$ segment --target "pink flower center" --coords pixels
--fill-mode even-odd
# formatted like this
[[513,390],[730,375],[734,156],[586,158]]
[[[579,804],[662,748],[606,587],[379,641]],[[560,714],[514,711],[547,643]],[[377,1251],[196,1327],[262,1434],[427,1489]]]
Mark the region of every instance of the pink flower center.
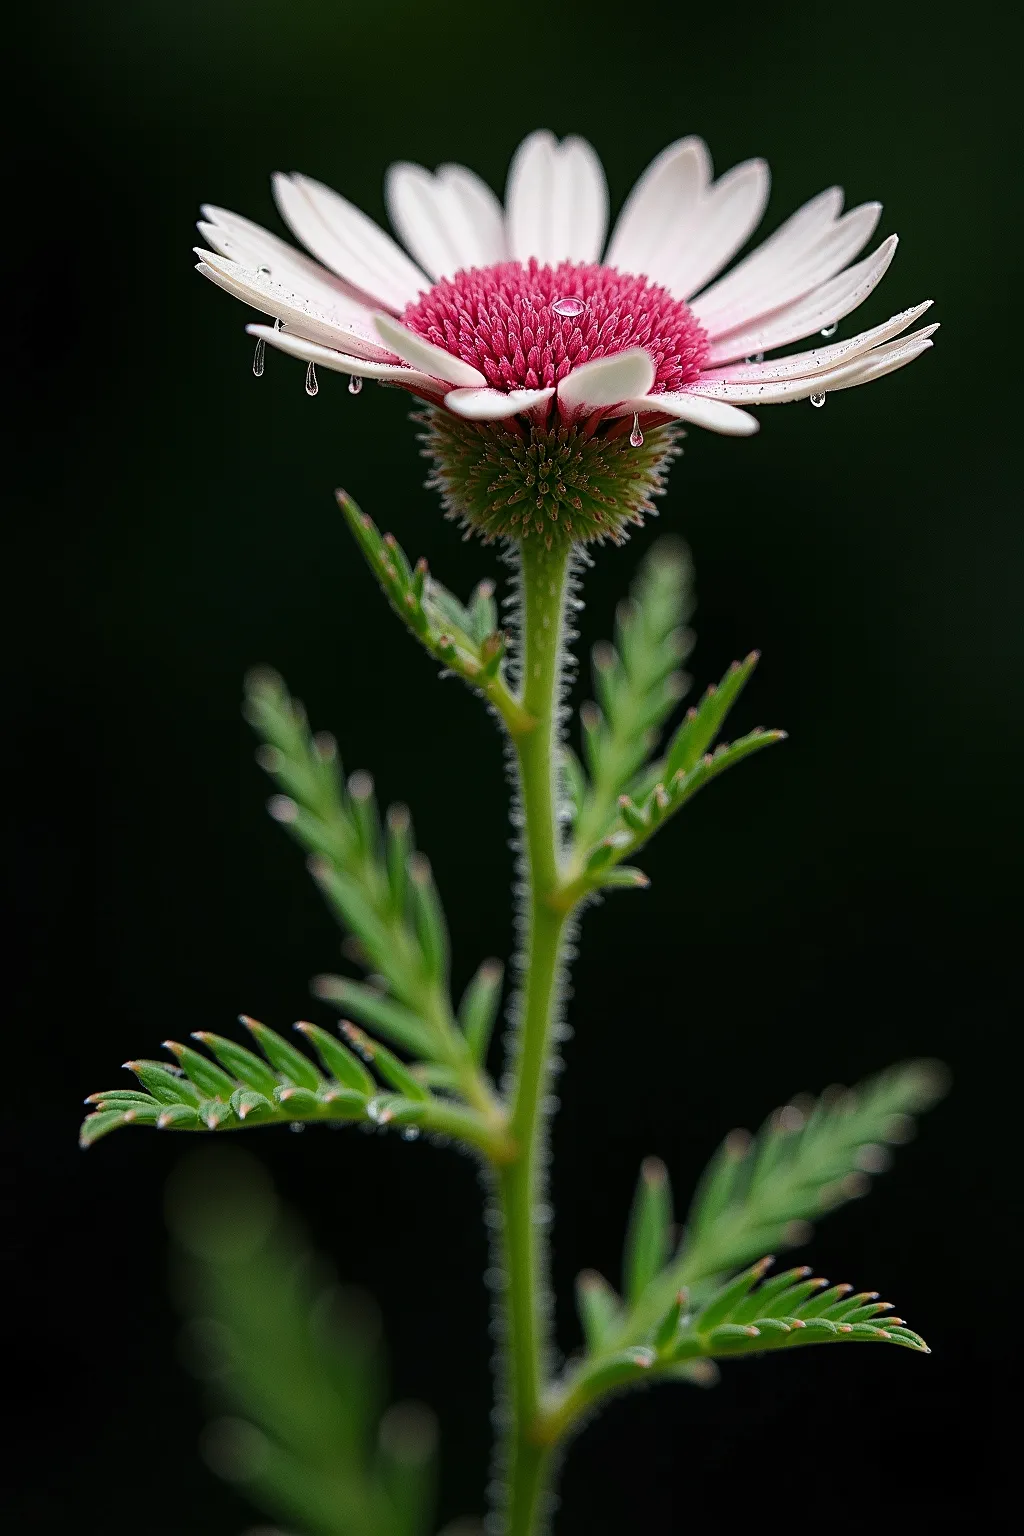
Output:
[[420,299],[407,307],[401,318],[407,327],[481,371],[494,389],[549,388],[586,361],[642,346],[656,365],[655,392],[673,391],[698,379],[709,352],[708,336],[687,305],[645,278],[622,274],[610,267],[566,261],[554,266],[511,262],[460,271],[454,277],[441,279]]

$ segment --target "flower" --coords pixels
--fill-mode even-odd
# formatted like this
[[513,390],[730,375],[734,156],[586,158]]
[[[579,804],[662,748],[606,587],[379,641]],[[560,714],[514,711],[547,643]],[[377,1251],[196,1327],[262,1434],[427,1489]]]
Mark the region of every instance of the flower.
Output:
[[[768,198],[769,172],[763,160],[748,160],[714,181],[709,151],[697,137],[680,140],[657,156],[631,192],[606,245],[608,198],[601,164],[589,143],[540,131],[523,141],[510,167],[504,208],[487,184],[463,166],[444,165],[434,174],[408,162],[391,166],[386,179],[387,211],[409,255],[371,219],[328,187],[301,175],[274,177],[274,197],[287,224],[317,261],[237,214],[204,206],[199,271],[275,321],[247,327],[257,340],[308,362],[307,387],[315,391],[315,365],[349,374],[354,391],[364,377],[399,386],[428,403],[426,446],[450,510],[492,535],[524,531],[501,509],[534,499],[544,520],[568,519],[573,538],[603,537],[648,510],[674,446],[670,425],[684,422],[736,437],[753,434],[759,422],[742,407],[814,398],[881,378],[929,349],[935,325],[908,332],[930,300],[856,336],[765,361],[764,354],[820,333],[826,337],[872,292],[894,257],[896,235],[856,262],[878,223],[881,205],[871,202],[842,213],[843,193],[834,186],[808,202],[766,240],[720,277],[760,222]],[[625,450],[639,451],[649,431],[658,434],[641,467]]]

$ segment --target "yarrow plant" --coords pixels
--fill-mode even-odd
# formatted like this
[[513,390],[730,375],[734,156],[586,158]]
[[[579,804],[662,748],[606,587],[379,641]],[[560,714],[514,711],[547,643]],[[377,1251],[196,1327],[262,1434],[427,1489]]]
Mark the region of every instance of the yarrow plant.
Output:
[[[343,1013],[339,1034],[307,1022],[296,1026],[311,1054],[248,1017],[250,1044],[198,1031],[199,1048],[165,1041],[174,1062],[130,1061],[140,1087],[93,1094],[82,1142],[129,1124],[196,1131],[312,1121],[359,1123],[458,1143],[481,1162],[493,1245],[498,1435],[488,1531],[529,1536],[548,1529],[558,1458],[574,1431],[611,1395],[655,1380],[712,1383],[718,1360],[821,1343],[868,1342],[927,1348],[875,1293],[829,1285],[802,1266],[770,1275],[771,1251],[807,1241],[811,1220],[863,1192],[942,1085],[934,1063],[909,1062],[854,1088],[794,1100],[772,1114],[755,1137],[733,1131],[717,1151],[678,1228],[666,1168],[645,1161],[626,1234],[621,1290],[590,1270],[577,1283],[584,1347],[559,1365],[552,1336],[546,1188],[550,1107],[572,938],[584,909],[604,892],[648,885],[632,858],[697,792],[728,768],[784,738],[758,729],[725,745],[717,740],[758,656],[737,663],[672,727],[689,647],[690,573],[682,548],[666,540],[648,551],[610,643],[594,648],[595,702],[580,709],[581,754],[569,744],[564,697],[588,545],[622,540],[653,511],[686,424],[744,438],[759,426],[745,407],[824,397],[894,372],[929,348],[935,325],[912,331],[927,302],[849,338],[766,358],[807,338],[827,337],[873,291],[895,254],[895,235],[858,261],[881,216],[875,202],[845,212],[838,187],[819,194],[731,267],[764,213],[770,180],[763,160],[747,161],[715,181],[704,142],[687,137],[658,155],[629,196],[606,245],[608,198],[600,161],[585,141],[535,132],[514,155],[504,204],[465,167],[393,165],[386,182],[388,213],[409,254],[348,201],[304,175],[274,178],[279,211],[311,257],[235,213],[204,207],[199,272],[273,321],[249,325],[261,374],[267,345],[305,361],[312,395],[318,367],[403,388],[420,402],[415,419],[446,514],[504,551],[512,593],[504,626],[488,578],[464,605],[341,492],[340,508],[393,609],[430,654],[484,698],[507,737],[521,868],[517,896],[520,939],[502,1075],[489,1075],[491,1033],[502,1006],[503,967],[486,959],[458,1003],[450,994],[448,929],[427,858],[415,849],[409,812],[392,805],[381,823],[369,774],[343,775],[335,739],[315,733],[276,674],[252,674],[245,698],[262,765],[278,786],[269,810],[299,843],[367,978],[319,976],[313,991]],[[429,1430],[405,1409],[385,1415],[374,1454],[365,1439],[378,1411],[365,1384],[369,1345],[351,1318],[327,1336],[270,1196],[252,1185],[235,1224],[206,1215],[177,1222],[198,1266],[198,1312],[217,1323],[217,1392],[239,1415],[216,1460],[279,1519],[326,1536],[429,1531]]]

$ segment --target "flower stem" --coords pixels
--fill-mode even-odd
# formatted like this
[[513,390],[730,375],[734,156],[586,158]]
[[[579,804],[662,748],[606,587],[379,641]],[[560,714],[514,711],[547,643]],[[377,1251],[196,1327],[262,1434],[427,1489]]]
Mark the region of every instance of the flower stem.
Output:
[[552,1458],[540,1424],[540,1407],[549,1372],[549,1283],[543,1202],[547,1145],[544,1103],[549,1082],[552,1026],[559,1004],[561,948],[567,913],[555,900],[561,880],[557,810],[557,741],[568,549],[563,542],[547,550],[539,538],[522,543],[521,704],[534,723],[530,730],[514,737],[517,752],[529,893],[526,911],[526,953],[508,1129],[518,1149],[516,1158],[498,1171],[506,1286],[504,1295],[509,1401],[503,1473],[507,1485],[506,1536],[535,1536],[546,1527],[547,1486]]

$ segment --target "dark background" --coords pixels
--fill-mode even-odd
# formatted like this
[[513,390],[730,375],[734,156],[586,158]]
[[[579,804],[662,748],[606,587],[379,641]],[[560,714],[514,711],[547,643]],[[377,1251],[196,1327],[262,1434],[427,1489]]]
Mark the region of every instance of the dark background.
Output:
[[[637,1163],[649,1151],[665,1156],[682,1197],[729,1126],[754,1123],[794,1091],[849,1080],[914,1053],[950,1062],[955,1088],[869,1198],[828,1221],[808,1251],[824,1274],[884,1290],[935,1352],[823,1351],[729,1367],[717,1392],[663,1391],[617,1403],[570,1451],[558,1532],[691,1529],[695,1498],[722,1523],[801,1519],[835,1531],[985,1527],[1002,1477],[1000,1389],[1016,1382],[1015,1288],[1003,1277],[1018,1180],[1014,1129],[1021,665],[1017,405],[1010,389],[1017,178],[1009,143],[1015,44],[984,8],[853,10],[839,6],[535,8],[180,0],[173,4],[35,7],[10,77],[20,127],[6,145],[14,408],[5,463],[17,491],[7,523],[10,899],[8,1096],[13,1354],[14,1530],[176,1533],[243,1530],[251,1515],[199,1460],[200,1394],[176,1362],[161,1207],[164,1178],[191,1143],[168,1135],[118,1134],[85,1157],[74,1146],[82,1096],[119,1080],[118,1064],[198,1027],[229,1032],[240,1009],[278,1025],[330,1015],[307,997],[307,976],[337,964],[337,936],[288,841],[261,811],[267,790],[238,710],[243,669],[272,661],[388,797],[408,798],[452,917],[457,985],[486,953],[508,953],[510,863],[500,740],[475,700],[437,672],[394,622],[351,545],[330,495],[340,482],[459,592],[497,569],[496,556],[440,520],[400,397],[328,375],[311,402],[298,364],[272,353],[257,383],[242,309],[193,275],[189,253],[199,200],[217,201],[279,229],[266,178],[277,167],[319,175],[377,217],[388,161],[464,159],[500,188],[512,149],[537,124],[588,135],[605,159],[614,209],[654,152],[685,132],[703,133],[720,168],[763,153],[775,172],[767,229],[835,179],[853,202],[879,196],[904,243],[886,281],[843,335],[930,295],[943,326],[936,349],[906,373],[827,403],[766,410],[753,442],[691,433],[661,518],[692,545],[698,576],[699,685],[756,644],[765,655],[736,723],[787,726],[792,740],[714,787],[649,850],[650,892],[613,898],[585,921],[555,1144],[555,1259],[563,1346],[575,1342],[570,1278],[586,1263],[613,1273]],[[470,1161],[420,1144],[312,1131],[248,1138],[344,1277],[369,1286],[383,1307],[397,1392],[426,1398],[443,1419],[443,1516],[481,1508],[489,1433],[484,1249]],[[598,556],[587,586],[584,641],[599,638],[655,527]]]

